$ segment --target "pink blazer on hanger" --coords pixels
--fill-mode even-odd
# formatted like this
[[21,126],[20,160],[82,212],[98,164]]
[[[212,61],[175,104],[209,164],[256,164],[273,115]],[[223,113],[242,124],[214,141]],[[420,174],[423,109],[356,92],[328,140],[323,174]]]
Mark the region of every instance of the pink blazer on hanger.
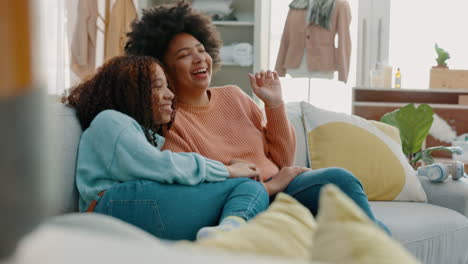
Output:
[[[325,72],[338,71],[340,81],[346,82],[348,78],[351,50],[351,41],[349,28],[351,21],[351,14],[349,4],[347,0],[336,0],[332,13],[330,31],[318,25],[310,23],[306,23],[307,9],[290,9],[285,24],[275,68],[280,76],[285,76],[286,70],[296,68],[300,66],[301,60],[304,55],[304,50],[307,49],[307,56],[306,61],[310,72],[319,71]],[[338,36],[337,47],[335,47],[335,37]]]

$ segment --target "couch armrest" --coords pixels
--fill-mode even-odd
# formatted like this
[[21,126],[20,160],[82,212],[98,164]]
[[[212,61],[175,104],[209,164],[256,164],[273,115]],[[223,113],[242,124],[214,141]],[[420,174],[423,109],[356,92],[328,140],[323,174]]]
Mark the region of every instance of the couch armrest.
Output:
[[440,206],[455,210],[468,217],[468,178],[463,178],[458,181],[454,181],[450,179],[440,183],[431,182],[427,177],[419,177],[419,178],[426,193],[429,203]]

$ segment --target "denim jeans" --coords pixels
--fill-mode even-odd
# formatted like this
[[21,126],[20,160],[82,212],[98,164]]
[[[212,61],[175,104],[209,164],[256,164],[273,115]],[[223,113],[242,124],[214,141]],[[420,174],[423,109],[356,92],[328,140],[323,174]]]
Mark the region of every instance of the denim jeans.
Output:
[[199,229],[203,227],[216,225],[227,216],[239,216],[248,220],[267,208],[269,200],[268,194],[260,183],[247,178],[237,178],[213,183],[204,183],[194,186],[190,186],[175,184],[162,184],[154,181],[142,180],[130,181],[117,184],[107,190],[98,203],[94,211],[115,217],[137,226],[159,238],[173,240],[194,240]]
[[334,167],[304,172],[296,177],[288,186],[284,192],[290,195],[296,199],[310,210],[315,217],[319,209],[319,197],[321,188],[327,184],[334,184],[357,204],[364,212],[367,216],[390,235],[390,231],[383,223],[376,219],[370,207],[367,196],[364,191],[361,182],[350,172],[345,169]]

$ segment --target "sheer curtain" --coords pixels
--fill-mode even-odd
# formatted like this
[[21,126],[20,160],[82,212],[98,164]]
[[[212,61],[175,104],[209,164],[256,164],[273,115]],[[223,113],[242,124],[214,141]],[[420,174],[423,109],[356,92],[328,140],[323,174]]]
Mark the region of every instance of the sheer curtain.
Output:
[[77,77],[70,71],[69,44],[73,30],[75,13],[77,9],[78,0],[39,0],[33,2],[38,23],[34,25],[36,32],[34,35],[34,43],[33,48],[35,53],[39,54],[36,68],[40,82],[46,87],[49,94],[61,94],[64,90],[70,86],[71,81],[76,81]]
[[[33,52],[39,54],[39,58],[36,62],[36,66],[40,82],[46,87],[49,94],[60,95],[66,89],[78,83],[81,79],[71,70],[70,57],[70,47],[76,23],[78,6],[79,0],[37,0],[32,2],[34,6],[37,24],[35,26]],[[96,52],[96,65],[99,66],[103,63],[104,51],[104,33],[98,29],[97,35]],[[98,4],[99,13],[104,14],[106,0],[96,0]],[[104,29],[105,25],[103,19],[98,19],[97,24],[99,28]],[[110,7],[116,0],[109,0]]]

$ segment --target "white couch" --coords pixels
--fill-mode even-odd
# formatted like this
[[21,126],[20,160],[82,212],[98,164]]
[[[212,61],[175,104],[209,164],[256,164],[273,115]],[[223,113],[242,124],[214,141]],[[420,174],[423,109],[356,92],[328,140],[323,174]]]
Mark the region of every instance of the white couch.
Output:
[[[429,264],[449,263],[458,264],[468,264],[468,178],[460,181],[449,181],[438,184],[431,183],[424,178],[420,179],[428,197],[429,203],[399,202],[371,202],[372,207],[378,219],[385,223],[390,229],[394,238],[400,242],[414,255],[424,263]],[[56,139],[52,147],[59,153],[56,157],[64,178],[61,185],[62,194],[63,204],[60,210],[63,214],[77,211],[77,193],[74,181],[74,175],[77,149],[81,131],[78,121],[72,109],[58,104],[52,107],[51,111],[57,119],[62,136]],[[295,127],[297,140],[296,165],[308,166],[306,144],[299,103],[287,103],[287,109],[288,117]],[[66,218],[69,223],[78,223],[76,214]]]

